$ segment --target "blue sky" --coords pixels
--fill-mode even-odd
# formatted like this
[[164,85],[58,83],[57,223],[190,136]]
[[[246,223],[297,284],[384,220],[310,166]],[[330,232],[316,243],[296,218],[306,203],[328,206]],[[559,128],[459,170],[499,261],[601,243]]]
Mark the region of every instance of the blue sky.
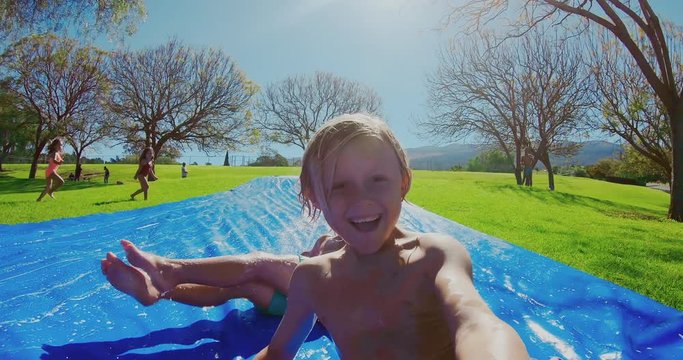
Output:
[[[146,0],[146,7],[148,15],[135,34],[126,40],[126,45],[133,49],[157,46],[174,36],[192,46],[222,48],[243,69],[249,78],[263,87],[293,75],[326,71],[374,88],[383,99],[383,114],[405,148],[429,145],[430,141],[416,136],[413,119],[426,113],[426,94],[425,76],[437,66],[437,52],[448,40],[453,30],[439,30],[448,7],[461,2],[453,0],[206,0],[199,1],[160,0]],[[675,16],[677,24],[683,24],[683,3],[672,0],[653,0],[653,7],[665,16]],[[286,157],[301,156],[301,150],[296,146],[276,148]],[[204,153],[194,152],[192,161]]]

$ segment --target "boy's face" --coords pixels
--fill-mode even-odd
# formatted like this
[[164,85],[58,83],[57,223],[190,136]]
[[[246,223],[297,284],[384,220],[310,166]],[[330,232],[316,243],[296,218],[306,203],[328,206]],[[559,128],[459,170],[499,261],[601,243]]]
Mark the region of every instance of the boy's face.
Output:
[[[327,209],[322,210],[325,218],[332,229],[360,254],[372,254],[379,250],[385,241],[389,239],[399,218],[404,191],[407,187],[407,180],[402,177],[399,161],[392,147],[379,139],[361,136],[351,141],[338,151],[335,169],[331,169],[333,164],[323,165],[324,188],[330,192],[326,195]],[[334,175],[330,181],[328,174],[334,170]]]

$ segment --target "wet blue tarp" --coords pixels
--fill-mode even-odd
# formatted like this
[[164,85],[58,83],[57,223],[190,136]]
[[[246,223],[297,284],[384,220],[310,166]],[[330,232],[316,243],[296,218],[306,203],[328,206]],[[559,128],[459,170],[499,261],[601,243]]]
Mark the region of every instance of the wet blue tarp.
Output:
[[[296,197],[298,185],[293,177],[258,178],[229,192],[137,210],[28,224],[0,225],[0,359],[23,359],[175,359],[247,358],[265,346],[278,324],[279,318],[259,314],[247,300],[234,300],[220,307],[200,308],[164,301],[150,307],[144,307],[111,287],[100,271],[99,261],[108,250],[123,256],[118,241],[123,238],[132,240],[144,250],[175,258],[193,258],[242,253],[258,250],[279,253],[298,253],[308,248],[317,237],[328,230],[322,219],[312,224],[301,212]],[[409,204],[405,204],[401,219],[402,226],[416,231],[448,233],[466,245],[473,259],[476,285],[491,308],[520,333],[532,357],[539,359],[680,359],[683,352],[683,313],[626,289],[473,230]],[[338,359],[333,342],[323,328],[318,324],[297,356],[301,359]]]

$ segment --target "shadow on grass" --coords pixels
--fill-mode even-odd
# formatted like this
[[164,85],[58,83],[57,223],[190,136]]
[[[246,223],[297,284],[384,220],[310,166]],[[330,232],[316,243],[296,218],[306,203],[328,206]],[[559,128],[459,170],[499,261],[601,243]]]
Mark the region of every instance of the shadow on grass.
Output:
[[663,221],[667,220],[665,213],[659,213],[650,209],[620,203],[616,203],[612,201],[593,198],[588,196],[584,196],[543,189],[527,188],[512,184],[495,185],[491,184],[484,185],[492,192],[501,192],[512,191],[522,197],[532,198],[544,203],[552,203],[566,205],[575,205],[590,208],[607,216],[634,220]]
[[[0,173],[0,194],[27,193],[39,193],[45,188],[45,179],[40,178],[36,179],[22,179],[11,176],[12,171],[4,171]],[[107,186],[105,184],[97,182],[83,181],[66,181],[63,187],[58,190],[59,192],[84,189],[86,188]]]
[[111,204],[128,202],[132,201],[134,201],[129,198],[128,199],[124,199],[107,201],[95,202],[94,205],[97,206],[102,206]]

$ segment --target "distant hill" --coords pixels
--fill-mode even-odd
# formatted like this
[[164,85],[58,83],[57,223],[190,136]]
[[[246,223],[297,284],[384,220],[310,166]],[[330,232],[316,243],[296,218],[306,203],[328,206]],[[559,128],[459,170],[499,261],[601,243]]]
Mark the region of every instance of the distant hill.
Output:
[[[418,170],[446,170],[456,165],[466,166],[469,160],[475,157],[487,147],[483,145],[471,144],[451,144],[444,146],[427,146],[423,147],[406,149],[410,162],[411,168]],[[583,146],[576,156],[570,158],[558,157],[553,157],[551,160],[554,166],[559,166],[575,164],[576,165],[591,165],[604,158],[615,157],[622,152],[620,145],[604,141],[588,141],[583,144]]]

